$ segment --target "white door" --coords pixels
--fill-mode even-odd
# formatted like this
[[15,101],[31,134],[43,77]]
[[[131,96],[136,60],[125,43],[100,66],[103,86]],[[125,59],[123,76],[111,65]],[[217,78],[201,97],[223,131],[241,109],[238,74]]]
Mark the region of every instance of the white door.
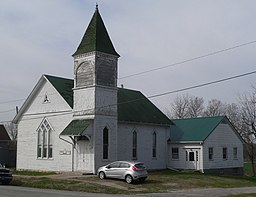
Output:
[[90,152],[89,141],[83,140],[77,142],[77,148],[78,152],[77,157],[77,170],[80,171],[89,171],[90,169]]
[[198,169],[200,169],[199,162],[199,149],[188,149],[184,150],[186,151],[186,169],[200,170]]

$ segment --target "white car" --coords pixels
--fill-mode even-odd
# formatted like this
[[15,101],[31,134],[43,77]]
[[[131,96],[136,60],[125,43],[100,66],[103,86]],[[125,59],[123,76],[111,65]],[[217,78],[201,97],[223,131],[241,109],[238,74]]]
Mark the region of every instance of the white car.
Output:
[[132,183],[133,181],[137,181],[144,182],[148,176],[148,173],[145,166],[144,167],[144,163],[136,161],[116,161],[104,166],[100,167],[97,172],[98,175],[100,179],[109,178],[123,179],[124,180],[128,183]]

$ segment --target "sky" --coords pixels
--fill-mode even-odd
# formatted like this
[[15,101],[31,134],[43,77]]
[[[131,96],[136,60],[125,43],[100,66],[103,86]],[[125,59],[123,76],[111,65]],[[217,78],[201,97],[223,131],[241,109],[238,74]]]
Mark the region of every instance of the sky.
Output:
[[[125,88],[139,90],[147,96],[155,95],[221,79],[249,72],[256,70],[256,40],[255,10],[256,1],[252,0],[152,0],[131,0],[127,1],[109,0],[24,0],[0,0],[0,122],[12,120],[15,115],[15,106],[21,107],[24,102],[42,75],[46,74],[63,77],[73,78],[73,60],[72,56],[80,42],[82,37],[95,10],[96,1],[99,6],[99,10],[116,50],[121,56],[118,63],[118,85],[123,84]],[[239,94],[244,94],[251,91],[251,86],[256,84],[256,73],[245,77],[221,83],[177,93],[154,98],[150,100],[166,114],[171,109],[170,105],[177,95],[188,94],[204,98],[205,104],[212,99],[217,99],[227,103],[237,102]],[[126,76],[165,66],[249,42],[254,42],[248,45],[192,61],[136,76],[124,78]]]

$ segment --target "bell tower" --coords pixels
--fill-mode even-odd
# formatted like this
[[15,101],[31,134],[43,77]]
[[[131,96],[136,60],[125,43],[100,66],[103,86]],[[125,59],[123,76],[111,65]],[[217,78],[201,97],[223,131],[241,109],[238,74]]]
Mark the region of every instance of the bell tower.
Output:
[[[74,59],[74,116],[80,116],[93,115],[104,112],[107,113],[116,113],[110,109],[109,105],[113,106],[115,103],[111,102],[103,101],[104,99],[99,97],[105,96],[98,92],[105,91],[109,92],[110,90],[117,92],[117,65],[119,54],[115,50],[107,31],[100,14],[96,4],[96,9],[92,18],[78,47],[76,51],[73,55]],[[97,98],[95,97],[97,93]],[[111,95],[107,95],[108,97]]]
[[117,159],[117,149],[116,151],[117,143],[117,63],[120,56],[115,50],[107,31],[96,4],[96,9],[82,39],[76,51],[73,55],[74,61],[74,85],[73,92],[74,96],[73,111],[73,119],[87,119],[92,121],[92,136],[90,140],[93,145],[94,159],[94,170],[107,162],[112,161]]

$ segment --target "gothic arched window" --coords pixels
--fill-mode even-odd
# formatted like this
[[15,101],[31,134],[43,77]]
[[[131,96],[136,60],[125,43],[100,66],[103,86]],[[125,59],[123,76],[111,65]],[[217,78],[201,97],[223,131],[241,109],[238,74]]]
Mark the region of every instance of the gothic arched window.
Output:
[[79,66],[76,71],[76,87],[81,87],[93,85],[93,70],[89,62],[84,62],[80,65]]
[[108,154],[109,140],[109,134],[108,129],[106,126],[103,130],[103,159],[108,159]]
[[46,118],[44,119],[37,130],[38,141],[37,144],[37,157],[40,158],[51,158],[53,157],[52,150],[53,150],[52,143],[52,134],[53,130],[50,125]]
[[137,159],[137,132],[135,131],[133,132],[132,145],[132,157],[133,159]]
[[153,134],[153,140],[152,153],[152,157],[155,158],[156,158],[156,154],[157,140],[157,136],[155,131]]

